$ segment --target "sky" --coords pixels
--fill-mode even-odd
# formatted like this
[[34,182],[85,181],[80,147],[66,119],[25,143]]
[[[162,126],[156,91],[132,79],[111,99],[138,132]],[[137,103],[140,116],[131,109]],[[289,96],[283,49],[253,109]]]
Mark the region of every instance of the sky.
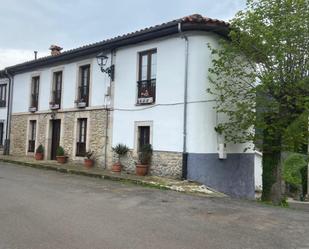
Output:
[[209,17],[229,21],[240,10],[244,9],[246,0],[127,0],[34,0],[0,0],[0,25],[1,29],[0,42],[0,69],[29,60],[33,59],[34,55],[33,51],[38,51],[38,58],[50,54],[48,49],[51,44],[56,44],[62,47],[66,50],[78,47],[137,30],[150,26],[159,24],[183,17],[189,15],[197,13]]

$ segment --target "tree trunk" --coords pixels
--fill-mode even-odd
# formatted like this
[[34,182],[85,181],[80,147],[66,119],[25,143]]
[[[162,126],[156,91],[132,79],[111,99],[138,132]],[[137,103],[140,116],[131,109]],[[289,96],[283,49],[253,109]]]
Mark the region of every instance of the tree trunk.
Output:
[[276,151],[278,152],[264,152],[263,155],[263,162],[262,160],[263,168],[263,173],[262,177],[263,185],[262,197],[262,201],[272,202],[273,204],[278,205],[282,202],[283,198],[282,191],[282,175],[281,173],[282,169],[281,152]]

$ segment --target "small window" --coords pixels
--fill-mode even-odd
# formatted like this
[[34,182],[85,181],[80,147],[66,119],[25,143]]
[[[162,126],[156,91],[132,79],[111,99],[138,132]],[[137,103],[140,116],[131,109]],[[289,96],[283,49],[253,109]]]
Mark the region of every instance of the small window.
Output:
[[40,77],[38,76],[32,78],[31,91],[31,96],[30,107],[32,108],[36,108],[37,111],[38,107],[39,91],[39,87]]
[[0,147],[3,147],[4,137],[4,122],[0,122]]
[[6,84],[2,84],[1,86],[0,84],[0,107],[6,107],[6,92],[7,86]]
[[137,104],[151,104],[155,102],[156,94],[156,83],[157,61],[157,50],[155,49],[156,50],[151,50],[139,53],[139,69],[138,90],[138,95]]
[[50,104],[51,109],[60,109],[61,105],[62,87],[62,71],[58,71],[60,72],[55,72],[53,75],[53,83],[52,96],[52,100]]
[[89,105],[89,94],[90,76],[90,65],[83,65],[85,66],[81,66],[79,70],[79,82],[78,93],[78,97],[77,102],[80,103],[84,103],[83,107],[85,107]]
[[76,156],[85,156],[86,152],[86,148],[87,132],[87,119],[85,118],[81,118],[77,120],[78,127],[77,134],[76,152]]
[[150,126],[139,126],[138,129],[138,151],[140,151],[143,146],[146,145],[150,144]]
[[36,131],[36,120],[30,120],[29,129],[29,133],[28,148],[28,152],[35,152],[35,147]]

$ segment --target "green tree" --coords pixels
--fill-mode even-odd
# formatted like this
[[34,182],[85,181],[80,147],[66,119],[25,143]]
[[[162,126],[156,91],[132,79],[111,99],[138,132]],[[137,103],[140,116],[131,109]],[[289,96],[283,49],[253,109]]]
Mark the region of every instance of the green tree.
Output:
[[216,96],[217,101],[216,110],[226,117],[225,121],[219,124],[227,142],[244,143],[251,141],[263,152],[263,187],[262,200],[279,204],[282,199],[282,167],[281,152],[286,151],[302,152],[307,143],[308,133],[309,81],[309,0],[247,0],[247,6],[245,10],[239,12],[231,22],[231,27],[228,39],[222,40],[217,48],[211,47],[213,58],[213,65],[210,71],[210,80],[212,84],[208,91]]

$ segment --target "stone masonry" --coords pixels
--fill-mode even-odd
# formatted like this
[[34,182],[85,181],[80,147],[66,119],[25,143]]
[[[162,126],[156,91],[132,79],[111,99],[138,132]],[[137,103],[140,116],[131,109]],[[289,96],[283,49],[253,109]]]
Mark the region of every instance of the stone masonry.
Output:
[[[24,156],[27,154],[27,148],[28,144],[27,139],[27,129],[29,120],[37,120],[37,136],[36,147],[41,143],[45,148],[45,158],[49,159],[51,140],[49,129],[49,123],[52,119],[52,118],[61,120],[61,132],[60,145],[64,148],[69,160],[81,160],[84,158],[76,158],[74,149],[77,135],[76,123],[78,118],[86,117],[88,119],[89,131],[86,138],[89,140],[88,149],[94,152],[94,155],[96,160],[97,166],[101,167],[104,162],[105,156],[105,139],[107,138],[106,134],[106,120],[107,112],[104,110],[101,109],[97,110],[87,110],[75,111],[48,113],[26,114],[19,114],[12,115],[11,146],[11,155]],[[107,146],[109,147],[110,143],[108,141]],[[32,156],[32,153],[27,155]]]
[[[162,176],[176,178],[181,178],[182,170],[182,153],[177,152],[155,151],[153,153],[152,160],[149,173],[151,175]],[[123,166],[123,170],[131,173],[135,173],[135,166],[138,161],[138,156],[136,152],[130,150],[127,155],[120,159]],[[118,159],[117,154],[113,153],[113,160],[115,163]]]

